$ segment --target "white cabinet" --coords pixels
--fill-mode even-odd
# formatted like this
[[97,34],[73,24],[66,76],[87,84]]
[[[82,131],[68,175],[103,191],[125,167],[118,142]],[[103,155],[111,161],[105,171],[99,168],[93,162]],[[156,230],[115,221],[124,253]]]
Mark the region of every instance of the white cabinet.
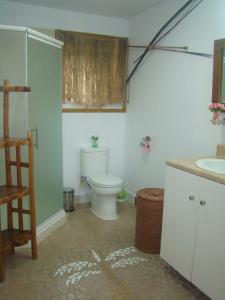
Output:
[[193,263],[192,278],[192,282],[213,299],[225,300],[225,186],[205,179],[200,178],[201,180],[201,188],[200,201],[205,201],[205,204],[199,206],[198,215],[198,226],[196,232],[196,243]]
[[197,201],[195,200],[196,196],[194,192],[197,188],[196,179],[193,175],[168,167],[166,175],[166,184],[164,205],[162,237],[161,256],[189,281],[191,280],[191,276],[193,255],[197,220]]
[[166,182],[164,206],[162,235],[161,250],[161,257],[188,280],[190,281],[211,298],[217,300],[225,300],[225,185],[220,184],[188,173],[171,167],[167,167],[166,174]]

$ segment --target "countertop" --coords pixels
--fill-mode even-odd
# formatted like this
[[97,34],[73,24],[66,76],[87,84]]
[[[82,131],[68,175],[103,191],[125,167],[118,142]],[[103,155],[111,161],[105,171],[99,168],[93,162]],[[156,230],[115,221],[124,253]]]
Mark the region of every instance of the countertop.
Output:
[[[187,172],[193,174],[210,180],[225,185],[225,175],[219,174],[214,172],[208,171],[201,169],[195,165],[195,161],[199,159],[202,159],[202,157],[198,158],[180,159],[171,160],[166,162],[168,166],[170,166]],[[209,157],[212,158],[217,158],[215,157]]]

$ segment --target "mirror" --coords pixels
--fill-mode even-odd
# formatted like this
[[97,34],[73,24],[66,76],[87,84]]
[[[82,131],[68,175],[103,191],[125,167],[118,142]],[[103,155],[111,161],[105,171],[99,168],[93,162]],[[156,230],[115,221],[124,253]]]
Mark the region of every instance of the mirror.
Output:
[[214,43],[214,53],[213,74],[213,83],[212,98],[212,102],[219,102],[225,104],[225,39],[219,39],[221,40],[216,40]]

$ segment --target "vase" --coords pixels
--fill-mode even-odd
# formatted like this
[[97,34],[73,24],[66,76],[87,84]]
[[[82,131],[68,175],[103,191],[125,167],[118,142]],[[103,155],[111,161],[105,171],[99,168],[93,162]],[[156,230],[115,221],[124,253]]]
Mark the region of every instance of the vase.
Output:
[[221,112],[220,116],[221,122],[221,124],[225,125],[225,112]]
[[218,125],[222,123],[222,119],[221,112],[219,111],[215,111],[217,112],[213,112],[213,119],[212,117],[211,121],[213,125]]

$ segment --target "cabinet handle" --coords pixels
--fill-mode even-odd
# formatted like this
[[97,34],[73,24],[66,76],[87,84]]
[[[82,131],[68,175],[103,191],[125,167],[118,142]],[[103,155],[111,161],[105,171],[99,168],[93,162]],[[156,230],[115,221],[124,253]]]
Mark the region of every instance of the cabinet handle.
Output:
[[194,199],[195,201],[195,197],[191,195],[190,197],[189,195],[189,200],[193,201]]
[[206,201],[202,200],[200,201],[200,205],[204,206],[205,204],[206,206]]

